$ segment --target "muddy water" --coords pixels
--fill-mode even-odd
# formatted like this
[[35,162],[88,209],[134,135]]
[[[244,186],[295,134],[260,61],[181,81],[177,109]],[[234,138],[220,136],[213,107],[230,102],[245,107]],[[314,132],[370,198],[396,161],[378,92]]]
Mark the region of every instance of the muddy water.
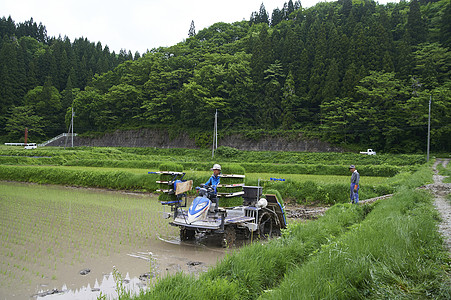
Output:
[[[95,299],[100,293],[107,294],[116,287],[111,274],[114,268],[129,285],[135,284],[135,290],[152,284],[152,280],[180,271],[197,274],[206,270],[224,257],[228,250],[223,249],[213,240],[192,243],[180,242],[177,228],[168,225],[168,221],[162,218],[162,209],[155,196],[140,194],[126,194],[118,192],[99,190],[0,182],[0,299]],[[86,275],[81,275],[80,271],[89,269]],[[66,292],[51,295],[51,291]]]

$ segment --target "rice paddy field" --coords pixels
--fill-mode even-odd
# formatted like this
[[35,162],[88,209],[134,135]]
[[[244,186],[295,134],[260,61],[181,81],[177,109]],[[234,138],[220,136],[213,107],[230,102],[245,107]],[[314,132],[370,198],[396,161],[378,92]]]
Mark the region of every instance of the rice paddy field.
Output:
[[[155,277],[162,276],[167,273],[185,270],[189,272],[187,261],[202,261],[202,268],[214,263],[226,253],[220,248],[212,250],[200,245],[181,245],[178,240],[178,229],[168,225],[168,220],[162,218],[162,209],[154,194],[128,194],[90,189],[86,189],[45,185],[0,182],[0,299],[27,299],[43,290],[61,289],[64,285],[69,289],[75,290],[87,285],[95,286],[97,279],[100,283],[103,276],[112,272],[114,266],[124,275],[129,273],[130,277],[136,277],[149,272]],[[78,273],[87,268],[92,271],[84,277]]]

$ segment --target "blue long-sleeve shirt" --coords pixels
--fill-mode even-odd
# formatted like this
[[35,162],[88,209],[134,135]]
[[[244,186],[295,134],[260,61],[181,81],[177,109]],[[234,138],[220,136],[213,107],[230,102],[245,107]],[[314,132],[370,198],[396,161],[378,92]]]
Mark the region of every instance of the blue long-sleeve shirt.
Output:
[[205,185],[209,185],[216,186],[220,183],[220,176],[218,176],[212,175],[209,179],[205,184]]

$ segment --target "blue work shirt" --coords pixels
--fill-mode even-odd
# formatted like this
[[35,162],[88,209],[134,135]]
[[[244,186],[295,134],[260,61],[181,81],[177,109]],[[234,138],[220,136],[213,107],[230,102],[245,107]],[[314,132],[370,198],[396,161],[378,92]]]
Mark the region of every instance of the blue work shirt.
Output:
[[209,185],[216,186],[220,183],[220,176],[218,176],[212,175],[209,179],[205,184],[205,185]]

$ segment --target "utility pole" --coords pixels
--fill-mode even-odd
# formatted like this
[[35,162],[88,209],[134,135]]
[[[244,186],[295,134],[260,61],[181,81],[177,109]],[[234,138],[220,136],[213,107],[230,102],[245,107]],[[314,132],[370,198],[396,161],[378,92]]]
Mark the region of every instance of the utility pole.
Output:
[[216,108],[215,117],[215,126],[216,130],[215,137],[215,149],[219,148],[218,147],[218,127],[217,123],[218,115],[217,109]]
[[430,131],[431,113],[431,107],[432,95],[430,95],[429,105],[428,122],[428,129],[427,146],[427,162],[429,162],[430,152]]
[[217,150],[217,110],[216,108],[215,116],[214,129],[213,140],[212,155],[212,159],[214,156],[214,152],[216,148]]
[[73,138],[73,130],[74,132],[73,128],[73,124],[74,114],[73,105],[72,107],[72,111],[71,126],[72,130],[71,134],[72,148],[74,147]]
[[28,133],[28,129],[26,126],[25,130],[24,145],[27,146]]

